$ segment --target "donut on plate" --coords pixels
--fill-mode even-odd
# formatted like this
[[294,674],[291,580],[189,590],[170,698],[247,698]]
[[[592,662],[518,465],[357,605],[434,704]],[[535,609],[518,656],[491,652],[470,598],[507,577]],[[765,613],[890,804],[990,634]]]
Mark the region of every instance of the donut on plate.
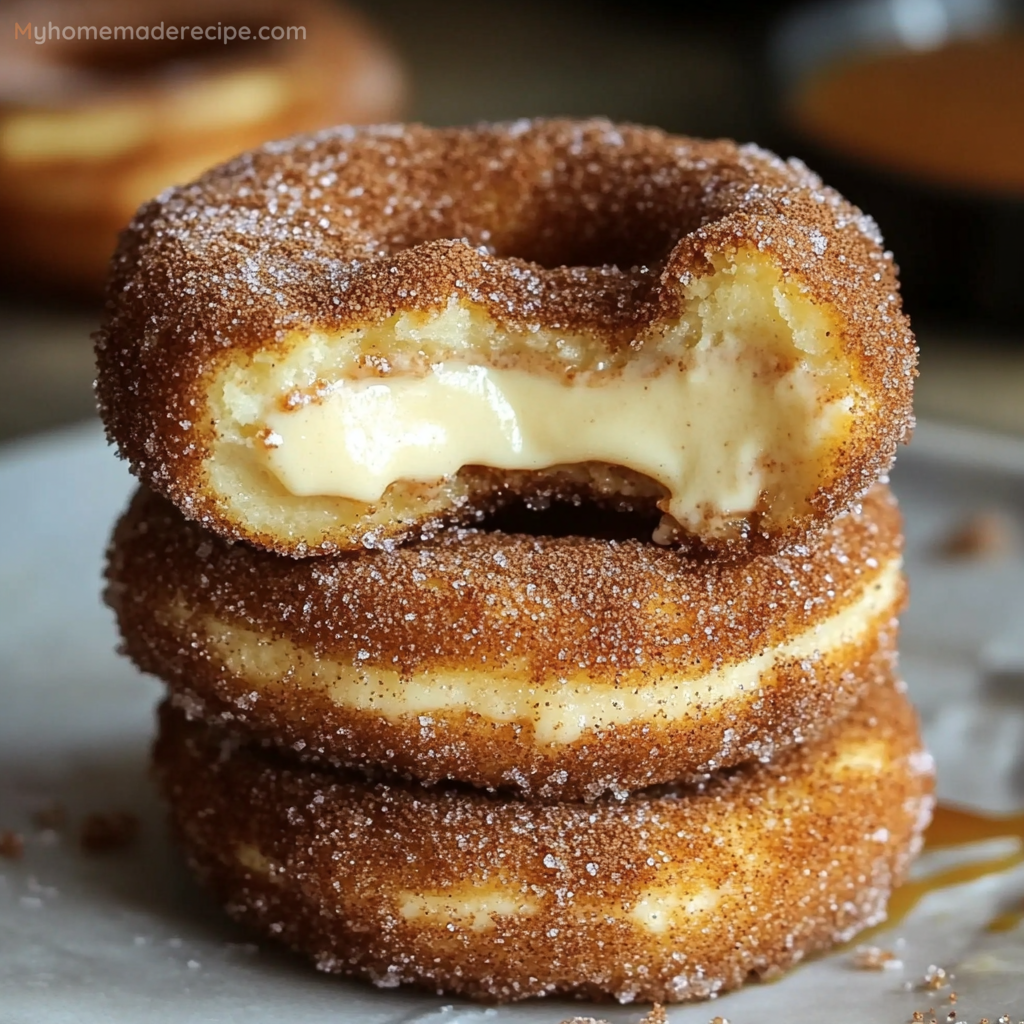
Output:
[[830,522],[886,470],[910,426],[915,346],[898,298],[895,268],[872,222],[805,168],[753,147],[689,139],[602,122],[541,121],[463,129],[408,127],[342,128],[266,145],[143,207],[115,257],[106,320],[97,338],[99,400],[109,435],[141,479],[212,530],[293,556],[378,545],[429,531],[446,519],[469,520],[513,497],[595,497],[664,511],[659,540],[693,536],[712,546],[777,545]]
[[[212,537],[152,492],[140,491],[117,528],[109,555],[108,592],[129,657],[169,685],[175,705],[197,718],[230,724],[269,744],[337,765],[383,768],[430,783],[444,778],[546,798],[587,798],[690,777],[749,760],[766,760],[833,727],[875,681],[890,675],[904,593],[899,514],[889,490],[878,486],[855,512],[839,518],[823,536],[784,553],[737,560],[709,560],[636,540],[459,530],[394,550],[295,560]],[[573,510],[573,530],[596,534],[606,522]]]
[[[119,230],[128,223],[139,204],[172,184],[190,181],[206,168],[270,138],[340,122],[369,122],[396,117],[402,93],[402,76],[395,57],[357,15],[324,0],[183,0],[149,0],[132,4],[99,0],[22,0],[4,7],[6,19],[0,47],[0,272],[7,279],[86,293],[100,294]],[[242,28],[253,35],[247,41],[236,36]]]
[[322,970],[364,977],[385,988],[405,983],[494,1002],[562,992],[588,998],[672,1002],[711,997],[755,977],[772,978],[812,952],[828,948],[883,920],[888,896],[903,877],[931,814],[932,762],[921,746],[915,715],[899,687],[876,685],[831,736],[773,761],[722,774],[693,789],[668,787],[590,804],[507,801],[477,791],[365,780],[288,763],[164,706],[155,754],[156,770],[181,842],[194,868],[234,917],[312,957]]

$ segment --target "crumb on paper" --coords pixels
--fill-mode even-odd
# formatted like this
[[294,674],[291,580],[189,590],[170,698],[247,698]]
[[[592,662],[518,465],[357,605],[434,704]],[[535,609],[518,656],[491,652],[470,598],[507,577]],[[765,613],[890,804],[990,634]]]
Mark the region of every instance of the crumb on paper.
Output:
[[135,815],[123,812],[92,813],[83,820],[80,831],[80,843],[83,850],[90,853],[103,853],[122,849],[132,844],[138,835],[139,821]]
[[21,834],[12,830],[0,830],[0,857],[13,860],[21,858],[24,852],[24,841]]
[[980,509],[967,517],[952,530],[939,545],[939,553],[946,558],[969,558],[982,559],[1010,553],[1018,544],[1014,525],[1004,512],[993,509]]
[[853,966],[859,970],[876,971],[897,970],[903,967],[902,961],[890,950],[875,946],[860,946],[853,952]]
[[32,816],[32,821],[35,828],[41,831],[59,831],[67,824],[67,811],[63,804],[57,801],[53,801],[37,810]]
[[936,965],[930,965],[925,972],[921,983],[921,987],[927,990],[936,991],[946,987],[950,983],[951,977],[945,969]]

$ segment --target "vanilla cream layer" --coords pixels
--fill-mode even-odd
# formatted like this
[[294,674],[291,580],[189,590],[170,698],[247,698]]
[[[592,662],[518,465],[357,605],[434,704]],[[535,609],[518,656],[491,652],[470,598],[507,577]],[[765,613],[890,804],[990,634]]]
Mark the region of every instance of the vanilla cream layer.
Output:
[[686,528],[743,516],[755,511],[764,493],[781,510],[802,504],[819,472],[822,454],[849,423],[851,398],[829,398],[822,377],[799,358],[784,372],[739,334],[690,351],[683,366],[675,362],[652,373],[632,364],[611,374],[595,371],[569,379],[561,375],[448,361],[434,364],[425,375],[343,380],[274,400],[263,408],[256,450],[286,491],[299,496],[337,496],[373,505],[396,481],[432,482],[455,474],[466,465],[506,470],[541,470],[568,464],[600,462],[635,470],[662,485],[669,494],[663,509]]
[[[866,583],[863,594],[840,611],[781,645],[768,649],[740,663],[729,663],[697,676],[665,674],[632,688],[595,681],[585,674],[553,676],[543,683],[524,682],[529,673],[511,677],[499,669],[426,671],[407,679],[383,666],[341,661],[306,650],[286,639],[271,639],[248,628],[210,616],[198,623],[215,658],[244,685],[258,691],[272,689],[286,679],[289,687],[304,686],[323,694],[340,707],[375,714],[393,720],[416,716],[422,729],[432,728],[432,715],[475,713],[486,721],[532,723],[535,743],[547,746],[572,743],[592,729],[660,719],[677,722],[717,703],[744,698],[755,699],[765,675],[787,660],[818,661],[864,639],[895,607],[903,590],[899,558],[894,558]],[[180,607],[174,617],[186,617]]]

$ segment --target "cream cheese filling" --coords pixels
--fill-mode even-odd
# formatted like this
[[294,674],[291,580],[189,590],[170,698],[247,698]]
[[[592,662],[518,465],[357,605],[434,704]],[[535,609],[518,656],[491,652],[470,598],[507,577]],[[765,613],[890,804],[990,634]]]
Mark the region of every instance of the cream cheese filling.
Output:
[[[273,639],[244,626],[209,615],[190,627],[204,631],[211,653],[239,683],[258,692],[282,685],[306,687],[324,694],[340,708],[369,712],[393,720],[416,716],[422,729],[431,730],[433,715],[473,712],[488,722],[531,722],[536,744],[553,747],[574,742],[593,729],[651,720],[684,720],[717,703],[732,699],[756,699],[764,677],[780,664],[794,659],[814,662],[861,640],[883,617],[893,612],[902,592],[901,560],[894,557],[866,582],[863,593],[839,611],[781,645],[768,648],[742,662],[725,664],[695,677],[669,672],[644,679],[641,686],[614,686],[583,673],[558,675],[537,684],[495,669],[449,669],[425,671],[406,679],[387,667],[313,653],[284,638]],[[170,617],[184,620],[188,614],[179,606]]]
[[255,450],[275,478],[293,495],[341,497],[373,505],[396,481],[434,482],[473,464],[503,470],[537,470],[592,461],[624,467],[653,479],[669,493],[663,509],[685,527],[745,516],[755,510],[765,494],[781,510],[801,504],[818,475],[823,451],[843,432],[853,408],[850,396],[830,398],[822,377],[799,358],[787,371],[776,367],[739,335],[690,351],[684,366],[676,363],[655,371],[632,365],[610,374],[595,371],[570,379],[559,375],[489,367],[458,360],[437,362],[422,376],[401,375],[337,381],[306,391],[297,390],[266,405],[259,419]]

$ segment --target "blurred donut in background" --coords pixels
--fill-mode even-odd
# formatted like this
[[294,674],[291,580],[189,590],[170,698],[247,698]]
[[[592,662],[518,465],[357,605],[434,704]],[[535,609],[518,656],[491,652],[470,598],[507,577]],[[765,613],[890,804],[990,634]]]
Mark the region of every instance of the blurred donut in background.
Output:
[[[394,54],[360,16],[324,0],[150,0],[129,4],[96,0],[62,0],[44,4],[23,0],[6,7],[16,30],[0,33],[0,274],[5,285],[26,285],[35,290],[93,296],[100,294],[118,231],[127,224],[140,204],[170,185],[193,179],[204,169],[269,139],[339,123],[368,123],[396,119],[404,93],[402,70]],[[253,38],[226,38],[246,27]]]

